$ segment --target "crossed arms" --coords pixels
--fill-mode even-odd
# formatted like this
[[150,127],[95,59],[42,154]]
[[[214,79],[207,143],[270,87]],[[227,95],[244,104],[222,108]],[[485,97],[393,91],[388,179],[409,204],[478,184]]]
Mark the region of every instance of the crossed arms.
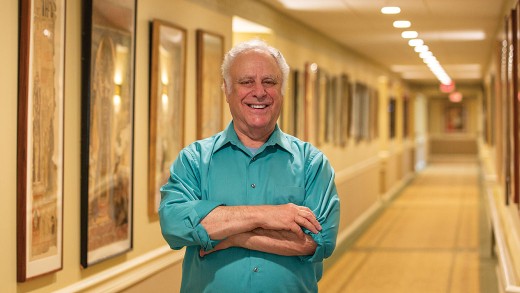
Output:
[[205,217],[201,223],[208,233],[211,239],[223,240],[213,249],[208,251],[200,250],[200,256],[231,247],[239,247],[287,256],[312,255],[317,245],[311,237],[303,232],[302,227],[316,234],[322,229],[313,212],[309,208],[292,204],[284,205],[242,206],[220,206],[216,208]]

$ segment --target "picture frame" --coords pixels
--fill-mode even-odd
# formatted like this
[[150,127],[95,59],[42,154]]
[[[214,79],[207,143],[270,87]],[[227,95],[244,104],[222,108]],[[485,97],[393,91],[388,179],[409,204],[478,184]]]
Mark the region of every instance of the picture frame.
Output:
[[454,103],[449,102],[445,105],[444,114],[444,129],[445,133],[458,133],[465,132],[466,128],[466,117],[465,108],[463,104],[459,103]]
[[388,101],[387,112],[388,110],[389,126],[389,139],[395,139],[396,137],[396,108],[397,106],[395,97],[391,96]]
[[320,95],[321,88],[320,83],[321,70],[317,63],[306,63],[305,68],[305,76],[304,80],[305,86],[305,93],[304,100],[305,106],[304,131],[303,140],[307,141],[319,147],[320,139],[319,135],[320,123],[320,114],[321,110]]
[[341,74],[340,79],[340,89],[339,100],[341,101],[341,105],[337,107],[341,113],[337,115],[340,117],[339,126],[339,147],[345,147],[347,143],[349,135],[349,131],[351,123],[351,118],[352,116],[350,112],[352,107],[352,85],[347,74]]
[[306,113],[305,106],[306,106],[305,99],[305,73],[300,70],[296,70],[293,72],[294,80],[294,94],[293,98],[294,104],[294,123],[293,121],[294,129],[294,135],[300,138],[305,138]]
[[298,90],[298,86],[296,78],[297,76],[296,71],[292,71],[288,76],[288,80],[286,81],[287,87],[284,97],[283,105],[279,119],[279,127],[286,133],[291,135],[295,135],[295,118],[297,110],[296,109],[296,95]]
[[117,2],[106,0],[85,0],[83,4],[82,75],[82,112],[81,135],[81,201],[80,258],[81,266],[85,268],[102,261],[132,250],[133,239],[133,154],[135,50],[136,0],[132,1]]
[[41,1],[24,0],[20,2],[20,34],[19,83],[17,155],[17,282],[24,282],[33,278],[61,270],[63,265],[63,222],[64,146],[64,104],[65,38],[66,0],[56,0],[55,5],[45,6]]
[[223,104],[224,100],[224,93],[222,89],[221,65],[224,55],[224,38],[222,35],[200,29],[196,30],[197,44],[197,138],[200,139],[212,136],[224,129],[224,108]]
[[187,31],[183,28],[162,20],[155,19],[150,24],[151,35],[150,54],[150,74],[149,141],[148,204],[149,218],[158,219],[158,210],[161,198],[160,187],[166,183],[170,175],[169,167],[184,146],[184,129],[185,125],[184,118],[186,71]]

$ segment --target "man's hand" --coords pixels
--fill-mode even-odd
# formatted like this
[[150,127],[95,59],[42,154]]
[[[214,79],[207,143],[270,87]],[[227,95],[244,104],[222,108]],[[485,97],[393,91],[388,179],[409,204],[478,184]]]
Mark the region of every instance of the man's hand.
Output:
[[305,235],[301,228],[303,227],[316,234],[322,229],[313,212],[308,208],[304,206],[299,206],[289,203],[288,204],[272,206],[260,206],[263,214],[263,221],[261,225],[261,228],[269,230],[282,230],[291,231],[301,238]]

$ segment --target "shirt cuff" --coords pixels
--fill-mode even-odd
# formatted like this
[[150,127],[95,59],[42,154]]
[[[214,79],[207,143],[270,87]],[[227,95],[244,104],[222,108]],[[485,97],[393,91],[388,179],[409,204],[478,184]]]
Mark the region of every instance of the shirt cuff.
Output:
[[325,247],[323,238],[321,232],[319,232],[315,234],[311,232],[306,229],[304,229],[304,231],[307,235],[311,236],[316,243],[317,244],[316,249],[313,255],[299,256],[300,260],[304,262],[311,262],[309,263],[321,262],[324,260],[325,256]]
[[196,215],[195,217],[195,221],[190,221],[193,223],[197,223],[195,227],[193,227],[194,231],[194,237],[198,238],[198,241],[201,245],[205,251],[213,249],[221,240],[212,240],[204,227],[200,223],[213,209],[224,204],[214,201],[202,200],[198,204],[194,206],[194,211]]

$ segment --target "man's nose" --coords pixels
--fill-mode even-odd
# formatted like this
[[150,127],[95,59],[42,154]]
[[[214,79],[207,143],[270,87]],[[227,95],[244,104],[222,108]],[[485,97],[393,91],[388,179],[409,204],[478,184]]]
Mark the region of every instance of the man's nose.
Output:
[[262,98],[266,96],[267,92],[266,93],[266,89],[262,83],[263,82],[256,82],[255,84],[254,91],[253,95],[258,98]]

